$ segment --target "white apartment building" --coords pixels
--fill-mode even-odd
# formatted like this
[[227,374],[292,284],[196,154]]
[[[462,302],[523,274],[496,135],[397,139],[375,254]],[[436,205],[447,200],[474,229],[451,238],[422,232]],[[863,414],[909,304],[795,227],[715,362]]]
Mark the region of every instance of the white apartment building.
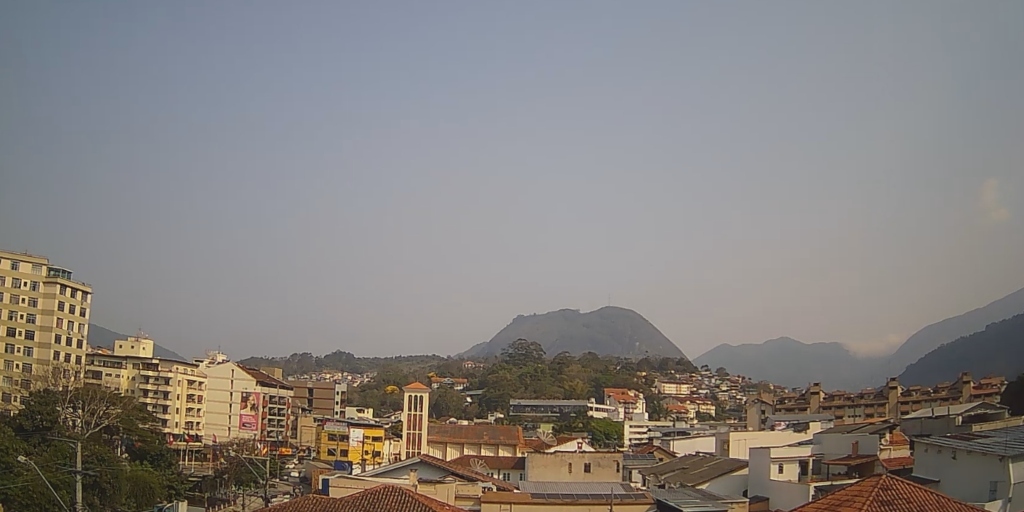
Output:
[[648,416],[645,397],[639,391],[621,388],[605,388],[603,391],[605,406],[609,408],[607,417],[615,421],[648,421]]
[[213,353],[206,359],[196,361],[207,376],[207,414],[206,431],[210,442],[222,442],[230,440],[250,440],[267,443],[271,450],[288,445],[290,436],[292,386],[279,377],[229,361],[223,354]]
[[660,394],[670,396],[686,396],[694,392],[694,387],[692,383],[686,381],[676,380],[660,380],[655,383],[656,391]]
[[811,440],[814,434],[821,431],[820,423],[812,422],[806,430],[800,432],[792,431],[732,431],[716,433],[716,456],[725,457],[746,460],[750,457],[750,449],[764,447],[775,447],[784,446]]
[[115,392],[134,397],[159,420],[163,432],[182,438],[189,437],[198,442],[205,436],[206,376],[194,363],[157,358],[153,356],[154,341],[141,335],[115,341],[113,349],[91,348],[86,358],[84,381],[86,385],[96,385]]
[[1007,428],[935,437],[918,437],[914,439],[914,477],[931,483],[933,489],[951,497],[991,511],[1008,512],[1024,512],[1024,425]]
[[671,421],[623,421],[623,443],[626,448],[639,445],[646,444],[660,435],[655,430],[674,426]]
[[832,485],[857,482],[857,478],[828,478],[821,473],[820,458],[816,458],[811,445],[760,447],[749,449],[748,496],[764,496],[769,498],[769,509],[774,510],[790,510],[822,497],[822,489]]
[[21,408],[20,401],[30,390],[43,385],[49,367],[56,362],[79,374],[83,370],[88,343],[88,328],[91,311],[92,289],[88,284],[73,280],[71,271],[51,264],[45,257],[0,250],[0,334],[3,346],[2,363],[0,367],[0,414],[11,415]]

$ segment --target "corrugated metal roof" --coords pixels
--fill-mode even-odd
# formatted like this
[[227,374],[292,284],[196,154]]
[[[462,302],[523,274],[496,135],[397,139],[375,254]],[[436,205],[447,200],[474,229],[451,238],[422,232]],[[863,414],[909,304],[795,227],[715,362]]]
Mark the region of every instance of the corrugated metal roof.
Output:
[[655,455],[651,453],[637,454],[639,453],[627,453],[623,453],[623,467],[628,468],[632,468],[647,467],[655,465],[659,463],[659,461]]
[[652,489],[651,493],[656,500],[670,505],[681,512],[727,512],[731,508],[722,501],[730,501],[735,499],[727,498],[708,491],[687,486],[673,489]]
[[537,399],[514,399],[510,401],[510,405],[537,406],[551,405],[554,406],[578,406],[585,407],[589,405],[588,400],[581,400]]
[[1008,409],[1004,406],[983,402],[973,402],[975,403],[959,404],[955,405],[923,409],[901,417],[904,419],[911,419],[950,416],[963,414],[975,409],[989,411],[1001,409]]
[[923,437],[915,438],[916,443],[941,446],[1003,456],[1017,457],[1024,456],[1024,425],[999,429],[967,433],[951,434],[939,437]]

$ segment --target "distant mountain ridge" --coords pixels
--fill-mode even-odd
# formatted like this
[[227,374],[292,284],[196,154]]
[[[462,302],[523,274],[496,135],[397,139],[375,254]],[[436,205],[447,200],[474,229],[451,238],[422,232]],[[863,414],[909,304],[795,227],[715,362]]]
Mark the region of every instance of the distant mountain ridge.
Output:
[[539,314],[517,316],[510,324],[501,330],[490,340],[476,345],[458,356],[469,358],[479,358],[497,355],[512,342],[521,338],[540,343],[549,357],[564,351],[577,355],[587,352],[624,357],[686,357],[680,349],[649,321],[637,312],[626,308],[608,306],[583,314],[579,310],[565,309]]
[[958,339],[937,348],[907,367],[899,377],[902,385],[933,385],[963,371],[969,371],[976,380],[986,376],[1002,376],[1012,380],[1024,372],[1024,312],[1011,318],[990,324],[983,330]]
[[729,373],[748,376],[757,380],[764,380],[789,387],[802,387],[814,382],[821,382],[830,388],[856,390],[863,388],[861,370],[864,363],[840,343],[806,343],[787,337],[781,337],[758,343],[736,345],[722,344],[696,358],[693,363],[699,366],[706,365],[713,369],[724,367]]
[[[89,345],[94,346],[108,348],[113,348],[115,340],[124,340],[129,337],[95,324],[90,324],[88,336]],[[154,342],[154,356],[159,358],[183,361],[189,361],[182,356]]]
[[[693,360],[698,366],[706,364],[713,368],[724,367],[731,373],[745,375],[757,380],[765,380],[791,387],[805,385],[810,382],[821,382],[825,388],[855,390],[882,385],[888,377],[900,375],[913,363],[945,344],[985,329],[991,323],[1007,319],[1024,311],[1024,288],[977,309],[926,326],[910,337],[892,355],[885,357],[858,357],[839,343],[804,343],[788,338],[779,338],[758,344],[719,345]],[[997,354],[990,357],[1001,357]]]

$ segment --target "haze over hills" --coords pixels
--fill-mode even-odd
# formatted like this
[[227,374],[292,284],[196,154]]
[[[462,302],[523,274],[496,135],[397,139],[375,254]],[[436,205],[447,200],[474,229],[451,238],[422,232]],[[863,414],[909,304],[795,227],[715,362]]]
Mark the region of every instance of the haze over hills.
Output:
[[[127,339],[127,336],[94,324],[89,324],[89,345],[94,346],[108,348],[112,348],[116,340],[122,340]],[[187,361],[189,360],[174,352],[154,342],[154,356],[159,358],[180,360],[181,361]]]
[[[730,372],[789,386],[803,386],[810,382],[821,382],[825,388],[855,390],[883,385],[886,378],[903,373],[907,366],[944,344],[984,329],[988,324],[1009,318],[1024,311],[1024,288],[980,308],[928,325],[913,335],[892,354],[885,357],[858,357],[839,343],[803,343],[785,337],[758,344],[720,345],[693,360],[695,364],[726,368]],[[923,383],[930,385],[952,377],[943,376],[934,382]],[[990,353],[988,357],[996,358],[1001,357],[998,353]]]
[[662,356],[669,357],[686,357],[680,349],[643,316],[632,310],[619,307],[607,306],[584,314],[578,310],[566,309],[540,314],[518,316],[490,340],[476,345],[458,356],[470,358],[478,358],[498,355],[510,343],[520,338],[540,343],[549,357],[564,351],[576,355],[587,352],[624,357]]
[[983,330],[944,344],[908,366],[899,378],[902,385],[931,385],[942,380],[949,380],[963,371],[970,371],[976,380],[986,376],[1003,376],[1011,381],[1024,372],[1024,312],[1011,318],[990,324]]
[[802,387],[814,382],[821,382],[831,388],[854,390],[861,389],[864,378],[862,374],[863,360],[859,359],[840,343],[806,343],[787,337],[782,337],[758,343],[736,345],[726,344],[719,345],[695,359],[694,364],[701,366],[706,364],[713,369],[724,366],[729,373],[748,376],[757,380],[764,380],[789,387]]

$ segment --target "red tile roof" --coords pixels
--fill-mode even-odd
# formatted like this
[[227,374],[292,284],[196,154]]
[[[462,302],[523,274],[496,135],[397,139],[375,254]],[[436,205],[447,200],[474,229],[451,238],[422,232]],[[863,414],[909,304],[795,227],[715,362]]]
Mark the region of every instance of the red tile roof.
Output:
[[333,498],[315,495],[308,495],[264,509],[269,512],[378,512],[382,511],[395,512],[466,512],[465,509],[457,507],[401,487],[390,485],[382,485],[341,498]]
[[431,388],[419,382],[414,382],[402,388],[405,390],[430,390]]
[[828,495],[820,499],[795,508],[790,512],[933,512],[937,511],[950,512],[976,512],[982,510],[922,486],[892,475],[884,474],[867,478]]
[[641,454],[652,454],[659,451],[663,452],[674,457],[678,457],[678,454],[670,450],[658,445],[650,444],[646,444],[642,446],[633,450],[634,453]]
[[525,457],[503,456],[465,455],[448,461],[449,463],[458,465],[473,469],[472,460],[478,460],[485,464],[487,468],[494,470],[525,470]]
[[914,457],[910,456],[906,456],[902,457],[896,457],[885,459],[881,459],[881,463],[886,470],[891,471],[899,469],[910,468],[914,466]]
[[566,436],[555,436],[555,444],[548,444],[539,438],[531,438],[524,441],[525,446],[535,451],[542,452],[552,448],[558,446],[575,441],[580,440],[586,443],[587,441],[586,437]]
[[473,482],[484,482],[493,484],[497,490],[513,492],[517,489],[514,485],[499,479],[491,477],[468,468],[454,463],[450,461],[445,461],[441,459],[422,454],[418,456],[419,460],[423,462],[445,470],[463,480]]
[[903,433],[898,431],[891,432],[889,444],[892,446],[909,446],[910,442],[909,438]]
[[517,426],[501,425],[455,425],[441,424],[439,425],[431,425],[428,430],[428,442],[436,442],[470,444],[497,445],[525,446],[521,428]]

